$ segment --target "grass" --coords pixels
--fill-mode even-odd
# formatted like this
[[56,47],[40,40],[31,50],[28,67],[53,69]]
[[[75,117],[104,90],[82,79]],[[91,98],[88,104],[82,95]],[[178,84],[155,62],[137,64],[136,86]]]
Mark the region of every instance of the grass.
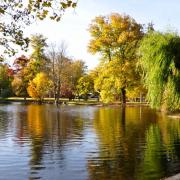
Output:
[[[68,98],[60,98],[59,101],[64,103],[77,105],[90,105],[97,104],[101,103],[99,102],[95,99],[90,99],[86,101],[85,101],[82,99],[79,100],[79,99],[70,100],[70,102]],[[37,100],[33,98],[26,98],[26,100],[22,97],[9,97],[7,98],[0,98],[0,102],[37,102]],[[44,102],[54,103],[54,98],[44,98],[43,101]]]
[[[105,104],[104,104],[101,102],[97,101],[97,99],[95,98],[89,99],[86,101],[85,101],[82,99],[79,100],[79,99],[70,100],[70,102],[68,98],[60,98],[59,101],[65,104],[74,105],[119,105],[122,103],[119,101],[113,103]],[[0,101],[1,103],[6,102],[37,102],[37,100],[33,98],[26,98],[26,100],[22,97],[9,97],[7,98],[0,98]],[[143,103],[137,102],[127,102],[127,105],[131,106],[136,105],[134,106],[139,105],[145,105],[148,103],[144,102]],[[48,103],[54,103],[54,98],[44,98],[43,102]]]

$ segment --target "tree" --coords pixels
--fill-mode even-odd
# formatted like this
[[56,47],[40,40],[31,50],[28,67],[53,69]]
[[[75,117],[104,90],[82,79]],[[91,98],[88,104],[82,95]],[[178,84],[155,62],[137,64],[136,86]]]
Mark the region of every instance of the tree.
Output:
[[12,89],[13,91],[16,96],[21,96],[25,98],[26,98],[27,94],[28,96],[27,90],[29,79],[29,75],[28,77],[29,72],[27,70],[28,63],[30,62],[30,59],[23,55],[15,59],[13,64],[14,68],[14,76],[13,80],[11,84],[12,85]]
[[13,78],[13,70],[6,64],[0,64],[0,96],[3,97],[7,97],[11,95],[12,95],[11,82]]
[[28,94],[27,92],[28,82],[34,78],[35,78],[36,74],[38,73],[47,71],[48,67],[48,60],[45,55],[44,51],[47,46],[46,42],[46,38],[42,35],[40,34],[36,34],[31,37],[31,42],[32,50],[33,50],[32,54],[29,59],[27,57],[23,55],[15,59],[13,65],[15,69],[14,80],[13,79],[12,84],[13,92],[14,92],[16,96],[22,96],[26,98]]
[[[1,1],[0,2],[0,14],[1,18],[0,27],[0,35],[1,33],[0,45],[4,47],[4,52],[13,55],[15,54],[15,50],[13,45],[11,44],[16,44],[20,46],[22,49],[26,49],[28,47],[29,39],[30,38],[24,37],[24,35],[23,30],[25,26],[27,26],[31,24],[36,20],[43,20],[48,18],[55,21],[59,21],[62,15],[66,9],[71,7],[75,9],[76,3],[76,1],[70,0],[48,0],[50,1],[44,0],[30,0],[27,2],[25,2],[21,0],[3,0]],[[3,58],[2,55],[1,58]]]
[[72,59],[67,57],[66,52],[66,45],[63,41],[60,46],[58,48],[54,45],[51,45],[50,48],[48,58],[50,59],[51,73],[51,78],[53,82],[53,86],[54,92],[55,102],[58,103],[60,96],[65,97],[67,97],[71,99],[74,95],[76,90],[76,86],[78,81],[81,76],[85,73],[86,67],[84,62],[80,60],[73,61]]
[[32,62],[28,65],[30,65],[32,70],[30,71],[32,71],[34,75],[42,71],[47,71],[48,58],[46,56],[44,51],[47,46],[46,40],[48,39],[44,37],[44,36],[40,34],[36,34],[31,37],[31,41],[30,42],[32,43],[30,43],[33,50],[33,51],[30,57],[31,61]]
[[29,85],[27,89],[28,93],[32,98],[36,98],[37,99],[41,102],[46,95],[48,94],[51,89],[52,85],[52,82],[51,82],[46,74],[41,72],[42,73],[38,73],[35,78],[31,81],[30,80]]
[[93,93],[94,91],[94,83],[92,78],[90,77],[92,76],[86,75],[85,75],[78,80],[77,89],[78,95],[84,96],[85,100],[89,99],[88,98],[88,94],[90,93]]
[[139,77],[137,72],[135,71],[137,59],[136,54],[137,47],[140,40],[143,36],[142,25],[138,24],[134,19],[126,15],[112,14],[108,16],[100,16],[95,18],[90,26],[89,31],[92,38],[89,43],[88,49],[92,54],[99,53],[101,56],[101,61],[102,61],[99,75],[99,79],[101,87],[104,86],[104,88],[99,88],[101,97],[102,96],[107,98],[111,98],[107,101],[112,101],[115,92],[119,96],[121,93],[121,101],[123,106],[126,102],[126,91],[128,87],[133,86]]
[[73,61],[72,61],[70,69],[70,77],[69,81],[71,84],[71,88],[73,92],[74,93],[75,93],[77,84],[78,84],[78,80],[83,76],[84,76],[87,70],[87,67],[84,61],[82,60],[75,60]]
[[147,97],[152,107],[157,108],[161,108],[172,111],[180,108],[180,50],[180,37],[176,33],[170,32],[163,33],[152,31],[145,36],[142,41],[139,50],[139,54],[140,56],[139,61],[139,65],[142,69],[143,73],[143,78],[145,86],[148,90]]
[[[62,69],[62,77],[61,86],[60,92],[62,97],[67,97],[65,98],[73,99],[75,96],[77,89],[78,80],[85,74],[86,68],[84,61],[80,60],[74,60],[70,59],[69,63],[67,64],[66,69],[65,67],[63,71]],[[65,70],[65,73],[63,73],[64,72]]]
[[123,102],[124,95],[123,97],[121,93],[120,92],[122,91],[121,87],[126,87],[126,92],[127,92],[126,96],[130,94],[128,93],[133,90],[133,91],[137,88],[139,89],[141,85],[140,82],[140,77],[134,66],[134,64],[127,62],[122,66],[117,60],[114,60],[108,63],[101,63],[97,68],[97,75],[95,78],[94,82],[95,86],[95,90],[100,93],[101,100],[106,103],[117,101],[120,97]]
[[64,78],[62,77],[68,74],[67,69],[68,65],[69,67],[70,60],[64,56],[66,56],[66,44],[63,42],[62,42],[57,51],[55,47],[56,46],[52,46],[49,54],[50,57],[48,58],[51,60],[52,72],[51,77],[52,77],[54,93],[55,103],[59,103],[60,94],[62,82]]
[[14,60],[14,64],[15,72],[14,79],[12,83],[13,90],[16,95],[25,97],[28,95],[27,90],[28,85],[29,81],[35,78],[36,74],[42,72],[47,72],[48,70],[48,61],[45,55],[44,51],[46,46],[47,46],[46,42],[46,38],[40,34],[36,34],[31,37],[31,41],[32,51],[33,49],[32,55],[28,58],[23,55]]

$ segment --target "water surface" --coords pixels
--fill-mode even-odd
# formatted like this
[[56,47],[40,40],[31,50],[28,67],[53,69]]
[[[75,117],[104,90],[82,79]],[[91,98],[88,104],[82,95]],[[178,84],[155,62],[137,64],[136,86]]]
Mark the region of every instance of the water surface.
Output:
[[0,105],[0,180],[23,180],[27,179],[64,180],[112,180],[129,180],[160,179],[172,175],[180,171],[180,120],[175,119],[171,119],[166,116],[147,107],[127,107],[124,111],[119,107],[74,106],[62,106],[59,108],[53,105],[33,105],[10,104],[6,105]]

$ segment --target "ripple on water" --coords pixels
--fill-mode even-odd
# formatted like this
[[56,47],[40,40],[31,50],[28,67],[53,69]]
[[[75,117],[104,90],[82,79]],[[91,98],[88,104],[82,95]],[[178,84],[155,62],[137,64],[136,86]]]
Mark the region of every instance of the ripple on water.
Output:
[[64,180],[105,179],[159,179],[180,171],[180,121],[170,121],[147,108],[131,107],[127,107],[124,115],[119,108],[111,107],[94,107],[78,106],[74,107],[65,106],[58,108],[52,105],[31,105],[12,104],[0,106],[0,179],[4,180],[15,179],[19,180],[30,179],[60,179]]

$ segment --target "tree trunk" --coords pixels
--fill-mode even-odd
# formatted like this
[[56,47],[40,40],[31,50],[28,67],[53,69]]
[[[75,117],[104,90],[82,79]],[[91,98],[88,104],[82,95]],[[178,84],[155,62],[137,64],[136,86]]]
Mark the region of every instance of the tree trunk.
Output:
[[60,82],[60,78],[58,81],[57,87],[57,91],[56,104],[59,104],[60,92],[61,83]]
[[125,88],[121,88],[121,105],[124,106],[126,105],[126,89]]
[[56,95],[57,89],[55,82],[54,85],[54,93],[53,91],[54,101],[56,105],[56,101],[57,93]]

